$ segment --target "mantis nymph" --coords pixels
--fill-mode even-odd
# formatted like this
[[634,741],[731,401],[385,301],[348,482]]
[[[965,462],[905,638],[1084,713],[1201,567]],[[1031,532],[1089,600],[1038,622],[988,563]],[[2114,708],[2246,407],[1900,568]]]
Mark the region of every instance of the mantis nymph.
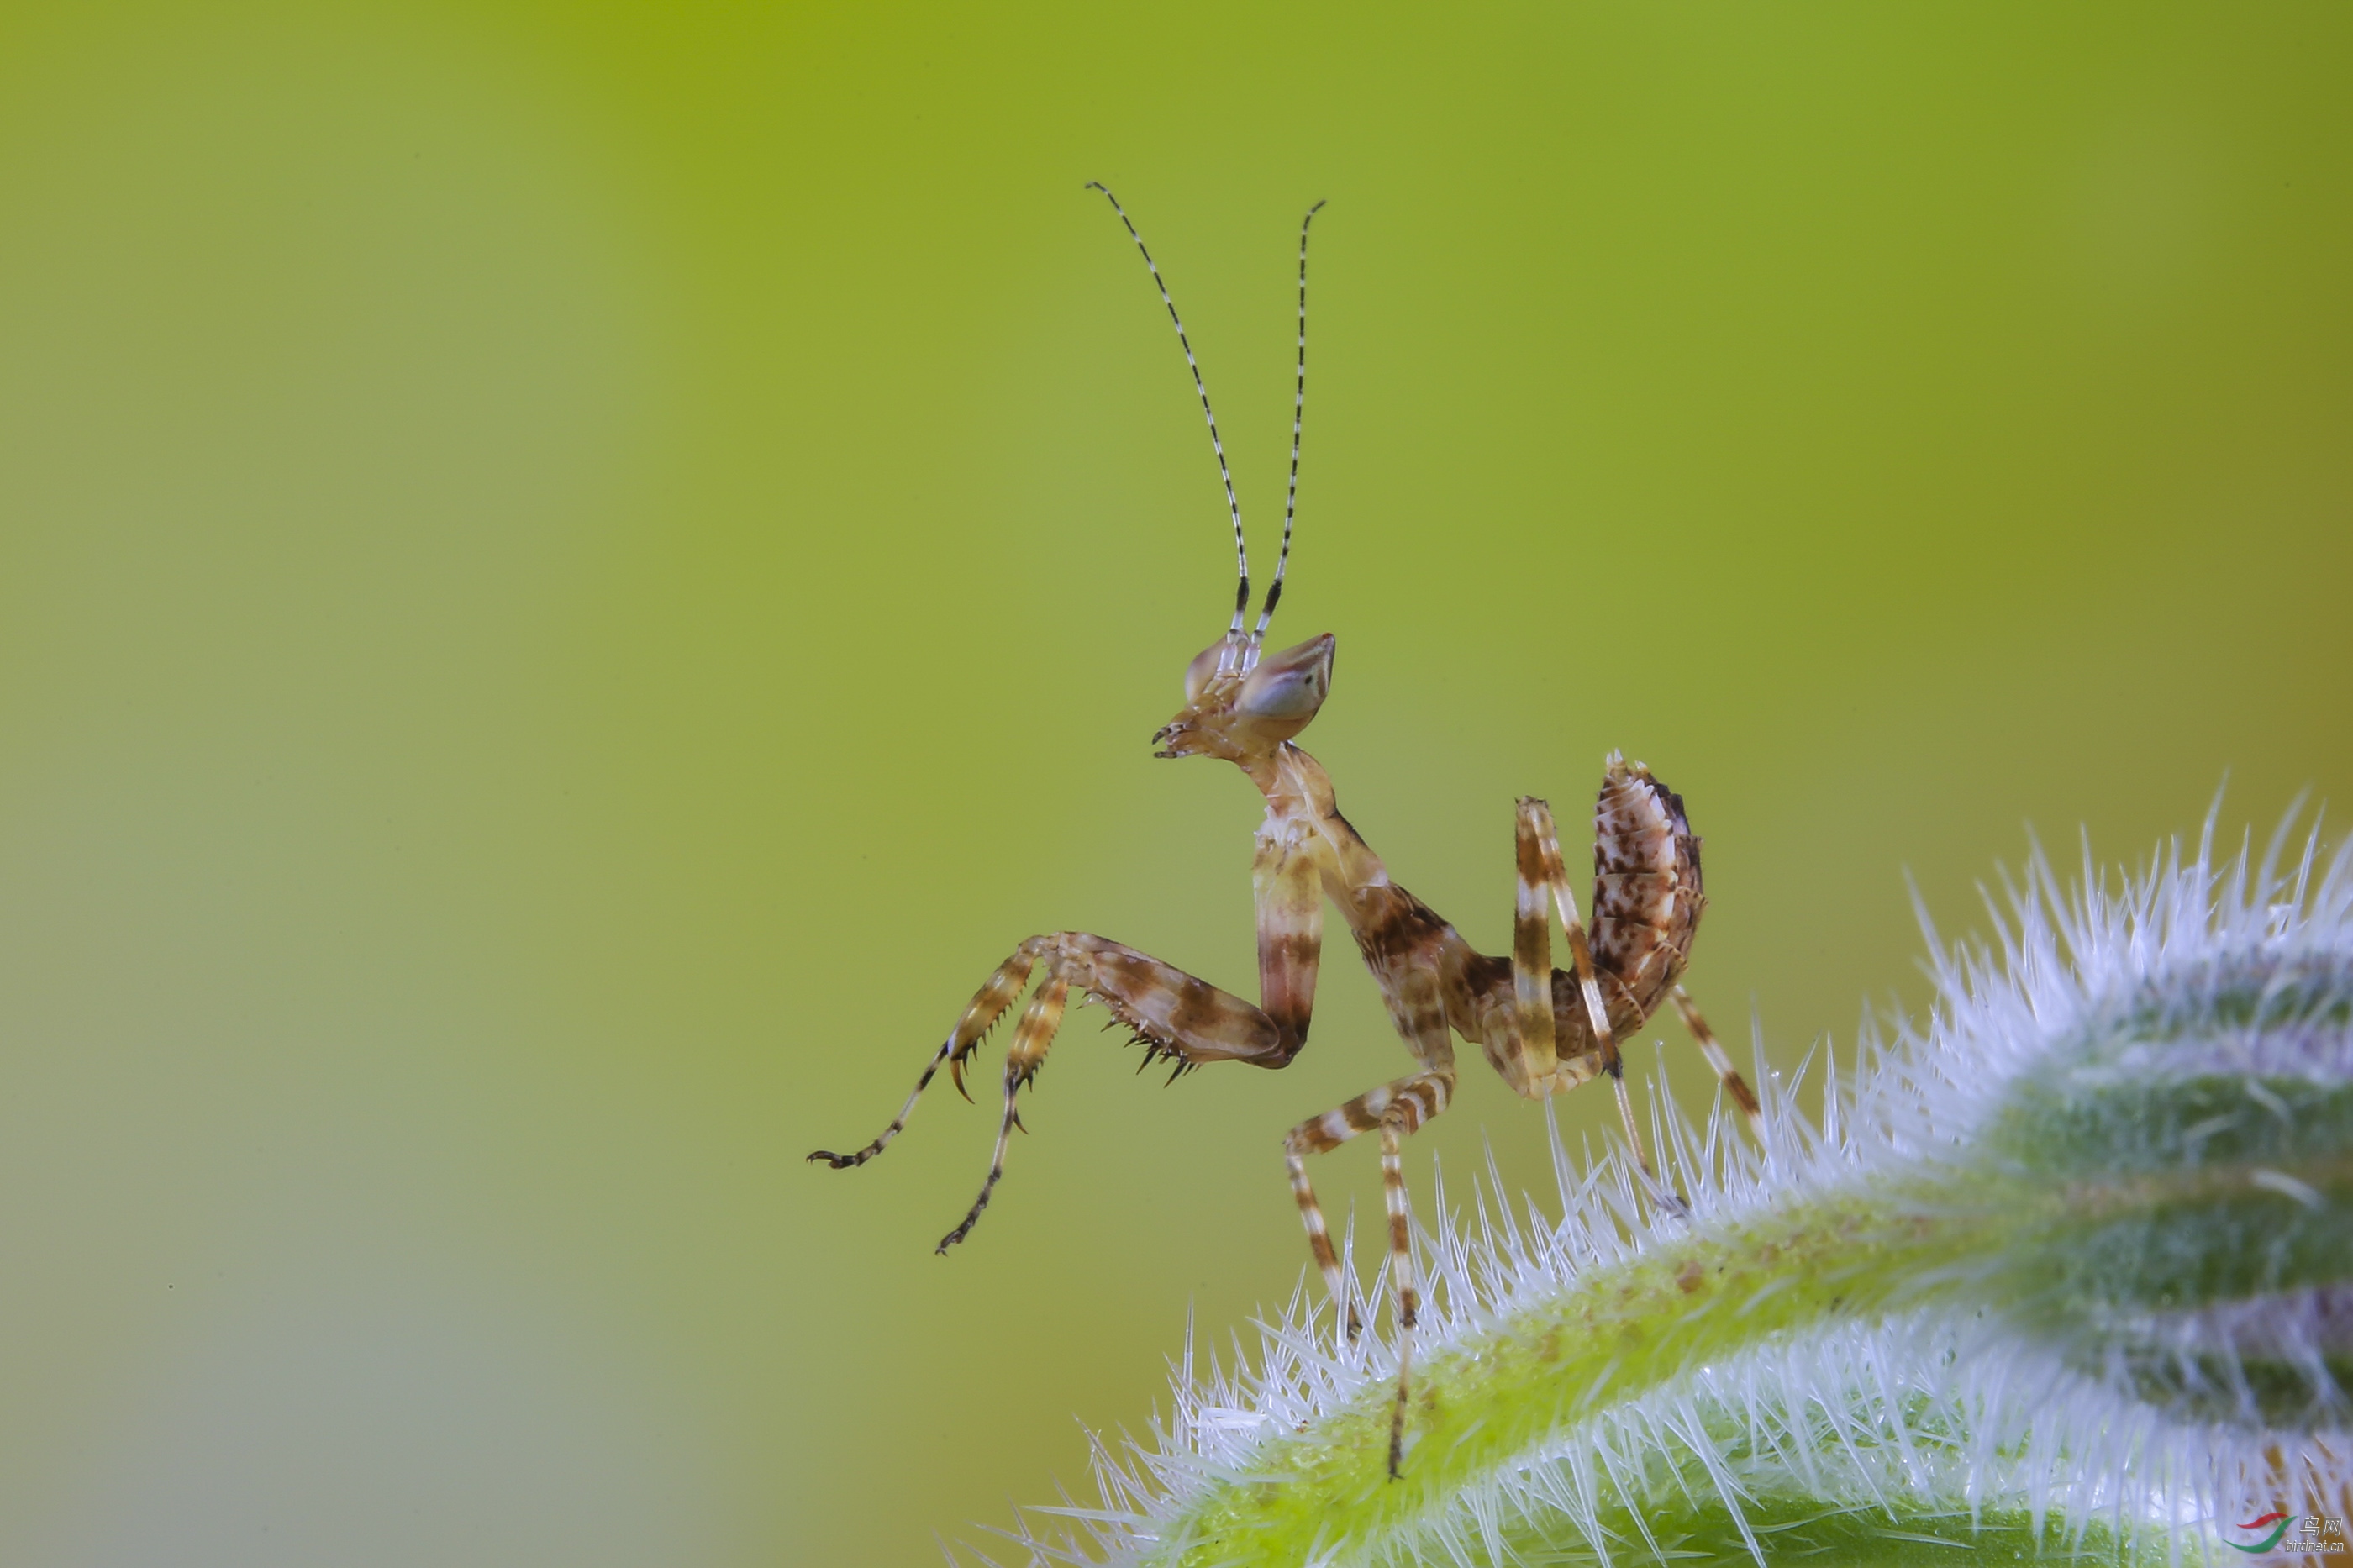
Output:
[[[1155,735],[1158,757],[1213,756],[1238,765],[1266,800],[1253,862],[1261,996],[1257,1005],[1152,956],[1087,932],[1060,932],[1026,939],[980,989],[892,1121],[862,1150],[810,1154],[838,1169],[862,1164],[890,1143],[944,1062],[962,1090],[964,1067],[993,1024],[1040,977],[1005,1060],[1002,1117],[988,1174],[970,1211],[937,1245],[942,1254],[969,1235],[998,1184],[1019,1093],[1045,1060],[1072,992],[1103,1005],[1176,1075],[1217,1060],[1282,1068],[1306,1045],[1320,963],[1324,900],[1339,908],[1416,1068],[1292,1129],[1283,1143],[1291,1184],[1316,1260],[1352,1341],[1362,1327],[1308,1176],[1306,1158],[1368,1131],[1380,1136],[1399,1372],[1389,1440],[1389,1474],[1400,1467],[1418,1290],[1399,1143],[1446,1108],[1457,1083],[1453,1036],[1475,1045],[1515,1093],[1534,1100],[1607,1074],[1638,1164],[1649,1173],[1616,1043],[1671,998],[1731,1098],[1754,1125],[1759,1105],[1679,984],[1704,903],[1698,848],[1681,800],[1639,763],[1609,756],[1595,812],[1595,876],[1591,940],[1580,921],[1546,802],[1528,796],[1517,802],[1517,892],[1513,952],[1508,959],[1479,953],[1444,919],[1391,879],[1381,860],[1338,810],[1326,772],[1294,742],[1329,695],[1335,642],[1328,633],[1270,655],[1263,644],[1282,593],[1295,514],[1304,379],[1307,237],[1319,202],[1302,223],[1299,266],[1299,350],[1289,489],[1278,564],[1254,626],[1245,630],[1251,589],[1240,508],[1200,373],[1171,298],[1141,237],[1113,194],[1097,183],[1144,256],[1186,354],[1208,423],[1234,529],[1240,580],[1230,626],[1187,667],[1184,707]],[[1566,928],[1572,970],[1551,966],[1552,910]],[[1652,1196],[1672,1209],[1681,1202],[1652,1178]]]

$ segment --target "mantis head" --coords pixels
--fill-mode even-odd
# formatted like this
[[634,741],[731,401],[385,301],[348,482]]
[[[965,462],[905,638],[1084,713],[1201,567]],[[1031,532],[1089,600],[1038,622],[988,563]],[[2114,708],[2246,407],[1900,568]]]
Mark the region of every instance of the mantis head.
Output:
[[1300,733],[1314,719],[1330,690],[1336,639],[1328,633],[1259,659],[1254,642],[1222,637],[1190,661],[1185,679],[1187,705],[1154,736],[1161,757],[1207,754],[1239,763],[1265,758]]

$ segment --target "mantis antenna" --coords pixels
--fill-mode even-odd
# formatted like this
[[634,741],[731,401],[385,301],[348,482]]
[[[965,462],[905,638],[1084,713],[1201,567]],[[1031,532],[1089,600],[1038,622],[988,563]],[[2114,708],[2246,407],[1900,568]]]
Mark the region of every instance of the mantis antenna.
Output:
[[1114,195],[1103,183],[1090,180],[1085,187],[1103,193],[1135,244],[1159,291],[1180,342],[1203,408],[1232,521],[1237,552],[1239,584],[1232,621],[1228,635],[1228,651],[1219,658],[1220,672],[1231,670],[1242,645],[1244,622],[1250,593],[1246,545],[1239,502],[1214,415],[1198,363],[1171,296],[1142,237]]
[[1298,484],[1298,471],[1303,405],[1304,363],[1306,341],[1306,266],[1308,236],[1313,218],[1325,203],[1320,200],[1311,207],[1303,221],[1299,254],[1297,369],[1294,392],[1294,414],[1288,489],[1278,563],[1260,616],[1245,651],[1243,667],[1246,670],[1257,665],[1261,648],[1281,595],[1291,544]]

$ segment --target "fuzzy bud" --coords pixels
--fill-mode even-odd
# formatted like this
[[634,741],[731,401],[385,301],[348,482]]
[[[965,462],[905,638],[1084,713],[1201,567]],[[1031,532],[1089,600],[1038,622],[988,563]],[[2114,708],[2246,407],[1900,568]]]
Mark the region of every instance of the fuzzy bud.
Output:
[[2153,1563],[2207,1557],[2237,1521],[2353,1512],[2353,852],[2316,874],[2317,837],[2281,873],[2284,828],[2261,863],[2170,858],[2111,889],[2092,865],[2071,897],[2038,854],[1989,946],[1938,951],[1933,1016],[1866,1046],[1859,1072],[1827,1086],[1819,1126],[1797,1114],[1794,1089],[1764,1071],[1766,1146],[1741,1143],[1718,1113],[1704,1133],[1668,1117],[1669,1177],[1691,1197],[1688,1217],[1650,1204],[1622,1157],[1576,1173],[1555,1140],[1563,1219],[1517,1224],[1504,1194],[1482,1194],[1477,1226],[1461,1226],[1436,1192],[1403,1479],[1386,1474],[1389,1352],[1370,1340],[1351,1347],[1303,1294],[1266,1333],[1255,1365],[1179,1373],[1176,1418],[1153,1450],[1096,1451],[1100,1509],[1050,1510],[1084,1521],[1058,1542],[1018,1531],[1036,1562],[1210,1564],[1807,1558],[1809,1568],[1892,1567],[1953,1546]]

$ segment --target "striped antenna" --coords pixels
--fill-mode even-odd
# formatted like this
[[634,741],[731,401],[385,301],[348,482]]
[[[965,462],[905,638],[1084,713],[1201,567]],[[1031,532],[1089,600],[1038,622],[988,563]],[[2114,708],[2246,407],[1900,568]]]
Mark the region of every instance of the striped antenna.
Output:
[[1303,220],[1299,250],[1297,366],[1294,394],[1294,415],[1288,490],[1278,563],[1260,616],[1244,654],[1243,668],[1247,670],[1258,664],[1261,646],[1282,593],[1291,544],[1296,500],[1303,405],[1304,364],[1306,342],[1306,266],[1308,236],[1313,218],[1326,202],[1320,200],[1310,208]]
[[1244,620],[1250,594],[1249,568],[1240,510],[1215,418],[1198,366],[1171,296],[1142,237],[1113,194],[1103,183],[1090,180],[1085,187],[1103,193],[1142,254],[1176,330],[1205,414],[1233,526],[1238,563],[1239,585],[1233,617],[1227,637],[1228,648],[1219,660],[1220,673],[1231,670],[1242,646]]

